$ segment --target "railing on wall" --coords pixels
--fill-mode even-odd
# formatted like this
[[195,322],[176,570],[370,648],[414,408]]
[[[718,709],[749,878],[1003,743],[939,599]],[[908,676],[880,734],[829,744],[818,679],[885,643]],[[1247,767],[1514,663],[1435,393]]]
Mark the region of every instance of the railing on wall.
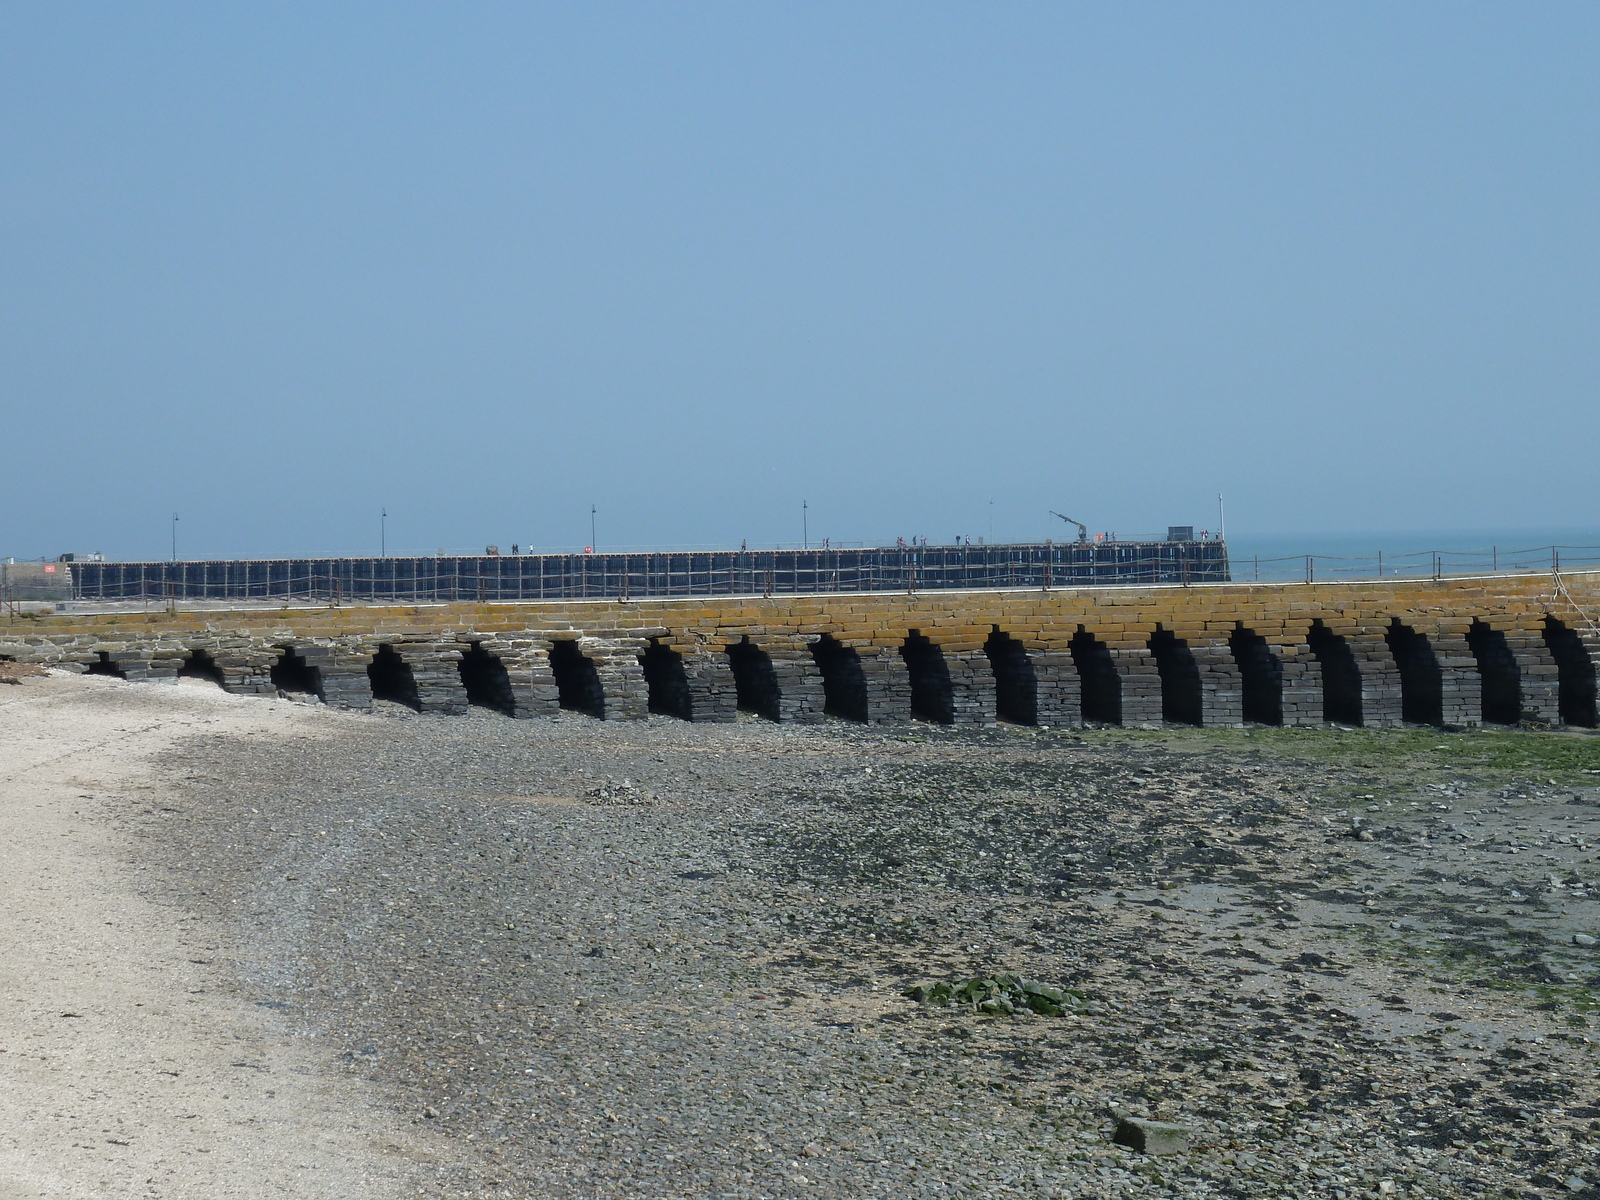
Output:
[[1101,584],[1226,582],[1230,577],[1226,543],[1216,540],[1185,542],[1119,542],[700,552],[205,561],[140,563],[74,562],[72,568],[75,597],[83,600],[162,599],[301,599],[333,602],[557,600],[942,590],[1015,587],[1071,587]]
[[1365,580],[1396,578],[1436,578],[1501,574],[1521,574],[1600,569],[1600,546],[1563,545],[1522,548],[1489,547],[1463,551],[1429,550],[1397,554],[1378,552],[1368,555],[1305,554],[1282,556],[1240,556],[1234,560],[1234,578],[1246,582]]

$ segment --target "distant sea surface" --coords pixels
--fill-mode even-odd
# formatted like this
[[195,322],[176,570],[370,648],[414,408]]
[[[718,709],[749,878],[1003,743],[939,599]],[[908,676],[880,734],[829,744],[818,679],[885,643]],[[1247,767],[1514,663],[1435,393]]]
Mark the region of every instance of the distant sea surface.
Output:
[[1305,578],[1307,555],[1311,556],[1314,578],[1358,577],[1369,578],[1379,575],[1431,575],[1437,554],[1439,569],[1449,574],[1497,570],[1549,570],[1554,560],[1566,569],[1600,568],[1600,526],[1550,527],[1545,528],[1292,533],[1227,533],[1233,579],[1244,581],[1257,576],[1262,579]]

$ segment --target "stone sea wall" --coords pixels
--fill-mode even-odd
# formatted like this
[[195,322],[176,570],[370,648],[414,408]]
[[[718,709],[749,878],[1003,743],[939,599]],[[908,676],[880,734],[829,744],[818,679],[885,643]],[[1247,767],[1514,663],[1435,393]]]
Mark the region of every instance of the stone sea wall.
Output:
[[155,682],[202,674],[239,693],[305,693],[356,710],[389,698],[426,712],[457,713],[478,702],[521,718],[546,715],[565,707],[616,720],[658,711],[696,720],[731,720],[740,707],[780,721],[817,722],[827,713],[875,723],[924,719],[948,723],[1025,723],[1350,724],[1595,723],[1595,663],[1600,657],[1600,573],[1315,584],[1286,583],[618,600],[12,614],[0,617],[0,657]]

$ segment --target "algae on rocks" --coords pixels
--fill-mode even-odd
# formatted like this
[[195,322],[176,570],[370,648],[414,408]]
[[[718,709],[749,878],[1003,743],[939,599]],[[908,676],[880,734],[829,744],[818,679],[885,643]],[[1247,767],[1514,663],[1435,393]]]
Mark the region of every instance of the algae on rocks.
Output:
[[1092,1012],[1097,1010],[1080,991],[1068,988],[1056,988],[1008,974],[957,981],[915,985],[903,993],[917,1002],[939,1007],[966,1006],[977,1012],[995,1015],[1029,1012],[1046,1016],[1062,1016],[1070,1012]]

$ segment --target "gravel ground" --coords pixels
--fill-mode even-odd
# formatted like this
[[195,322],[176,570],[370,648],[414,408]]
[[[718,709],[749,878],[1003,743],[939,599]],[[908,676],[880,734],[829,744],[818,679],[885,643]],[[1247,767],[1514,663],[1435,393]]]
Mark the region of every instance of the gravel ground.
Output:
[[[1557,732],[1068,730],[735,726],[424,716],[390,708],[370,717],[331,713],[294,738],[197,737],[166,758],[167,789],[128,820],[161,899],[211,919],[242,994],[334,1044],[349,1072],[458,1150],[430,1168],[430,1195],[458,1197],[1175,1196],[1600,1196],[1600,1093],[1594,1059],[1600,951],[1579,941],[1600,933],[1600,736]],[[1000,972],[1080,990],[1085,1000],[1065,1016],[993,1015],[916,1003],[910,985]],[[1115,1111],[1192,1125],[1190,1153],[1145,1158],[1110,1143]]]

